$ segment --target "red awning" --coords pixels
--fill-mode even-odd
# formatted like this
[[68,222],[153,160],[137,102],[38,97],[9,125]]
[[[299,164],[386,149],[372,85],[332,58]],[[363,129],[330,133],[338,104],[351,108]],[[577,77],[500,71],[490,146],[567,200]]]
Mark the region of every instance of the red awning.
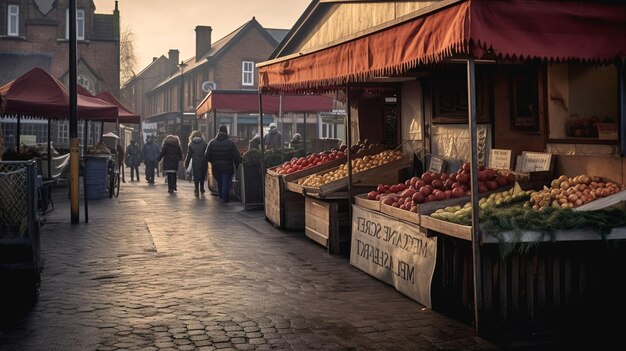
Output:
[[[213,110],[240,113],[259,113],[259,94],[255,91],[222,91],[216,90],[210,92],[196,108],[196,114],[200,116]],[[282,108],[283,112],[306,112],[329,111],[333,110],[333,99],[328,97],[316,95],[289,95],[282,97]],[[262,95],[263,112],[272,113],[279,113],[280,105],[280,97],[275,95]]]
[[[63,84],[44,70],[36,67],[0,88],[0,94],[5,96],[7,101],[5,113],[47,118],[63,119],[69,117],[69,92]],[[102,121],[115,121],[118,115],[117,107],[94,97],[77,94],[78,118]]]
[[140,115],[132,112],[125,107],[112,95],[108,92],[104,91],[96,95],[96,97],[111,104],[116,105],[118,109],[119,123],[140,123]]
[[421,64],[439,62],[457,53],[468,53],[479,59],[489,52],[489,57],[530,59],[535,58],[558,61],[576,60],[587,61],[608,62],[626,57],[626,6],[618,5],[564,1],[514,0],[467,0],[380,31],[335,46],[299,56],[261,65],[259,85],[262,92],[278,93],[315,90],[322,87],[342,86],[347,82],[358,82],[376,76],[399,75]]

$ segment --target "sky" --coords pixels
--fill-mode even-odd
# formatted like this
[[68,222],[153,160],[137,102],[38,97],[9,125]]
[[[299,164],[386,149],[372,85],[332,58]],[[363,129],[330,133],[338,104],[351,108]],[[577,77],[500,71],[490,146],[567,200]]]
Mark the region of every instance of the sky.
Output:
[[[134,37],[134,48],[137,59],[136,73],[152,62],[152,58],[167,54],[170,49],[179,49],[181,58],[186,60],[195,54],[195,27],[199,25],[212,26],[212,43],[224,37],[254,17],[263,27],[268,28],[290,29],[312,0],[119,0],[118,5],[121,18],[121,29],[129,28]],[[96,13],[107,14],[112,14],[115,4],[115,0],[94,0],[96,8]]]

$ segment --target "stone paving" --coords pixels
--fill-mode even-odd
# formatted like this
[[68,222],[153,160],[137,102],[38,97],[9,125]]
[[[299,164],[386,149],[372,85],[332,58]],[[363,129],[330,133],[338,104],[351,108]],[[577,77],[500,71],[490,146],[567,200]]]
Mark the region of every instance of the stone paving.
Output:
[[427,309],[383,283],[351,266],[347,258],[326,253],[325,249],[305,237],[302,232],[281,231],[265,220],[263,211],[245,211],[239,202],[221,203],[212,195],[194,199],[192,183],[179,180],[178,192],[170,195],[161,177],[156,185],[143,182],[125,182],[118,198],[89,201],[89,223],[84,222],[84,209],[81,204],[79,224],[71,225],[67,189],[57,189],[54,195],[56,209],[48,214],[42,230],[41,242],[44,265],[40,298],[31,310],[3,321],[0,327],[0,350],[374,350],[474,350],[497,349],[494,345],[476,336],[471,327]]

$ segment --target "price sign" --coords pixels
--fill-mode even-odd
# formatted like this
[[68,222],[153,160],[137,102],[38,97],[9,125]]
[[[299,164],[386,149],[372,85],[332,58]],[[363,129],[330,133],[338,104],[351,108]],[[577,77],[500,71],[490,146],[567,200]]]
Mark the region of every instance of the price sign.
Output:
[[490,151],[489,162],[489,168],[498,169],[511,169],[511,150],[497,149],[493,149]]
[[445,165],[445,161],[441,158],[432,156],[430,160],[430,163],[428,171],[430,172],[441,173],[444,169]]
[[527,152],[523,152],[521,160],[522,161],[521,170],[523,172],[528,172],[549,171],[551,167],[552,154],[546,153]]

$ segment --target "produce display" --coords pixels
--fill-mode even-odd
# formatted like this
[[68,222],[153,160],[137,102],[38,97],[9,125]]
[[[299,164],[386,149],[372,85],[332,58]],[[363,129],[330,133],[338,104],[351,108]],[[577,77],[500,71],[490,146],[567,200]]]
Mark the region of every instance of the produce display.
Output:
[[[380,166],[404,158],[402,152],[398,150],[393,151],[389,150],[385,150],[377,154],[369,156],[357,157],[351,161],[353,173],[357,173]],[[342,179],[348,176],[348,167],[347,163],[345,163],[335,169],[322,173],[317,173],[299,180],[298,184],[303,186],[318,187],[331,182]]]
[[[381,201],[381,203],[413,212],[417,212],[417,205],[424,203],[445,200],[453,197],[457,198],[470,195],[470,163],[465,163],[461,169],[454,173],[443,173],[427,172],[423,173],[421,177],[413,177],[402,183],[394,185],[379,185],[377,189],[368,193],[368,199]],[[515,183],[515,174],[510,174],[505,176],[494,169],[488,169],[480,168],[478,174],[478,189],[479,193],[495,190],[501,187]]]
[[579,175],[571,179],[565,175],[561,175],[559,178],[552,180],[550,188],[544,185],[544,189],[532,194],[530,200],[524,204],[524,207],[536,210],[542,210],[548,207],[569,208],[574,208],[593,201],[600,198],[612,195],[624,190],[624,186],[609,182],[603,182],[600,177],[584,175]]
[[[324,151],[297,158],[296,157],[277,166],[273,171],[281,175],[294,173],[303,170],[307,169],[339,159],[340,160],[346,160],[347,155],[346,150],[347,149],[346,145],[342,145],[339,149],[333,149],[329,151]],[[360,142],[351,146],[350,151],[354,154],[370,149],[378,147],[380,144],[371,144],[367,142]]]
[[[527,200],[534,191],[532,190],[524,191],[516,181],[511,189],[500,192],[495,192],[486,197],[480,199],[478,203],[481,210],[485,210],[489,208],[499,207]],[[469,224],[471,216],[471,202],[468,202],[463,205],[450,206],[438,209],[433,213],[429,215],[434,218],[460,224]]]

